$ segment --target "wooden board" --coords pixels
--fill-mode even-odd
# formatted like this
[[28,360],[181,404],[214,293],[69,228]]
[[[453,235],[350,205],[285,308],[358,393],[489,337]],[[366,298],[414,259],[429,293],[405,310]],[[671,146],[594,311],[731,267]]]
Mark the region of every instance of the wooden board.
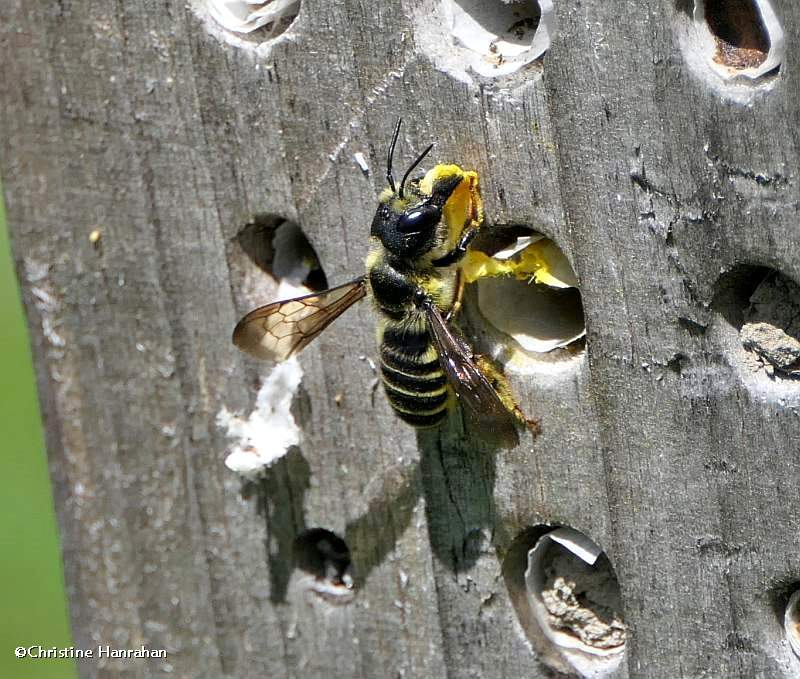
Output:
[[[744,372],[736,328],[714,302],[720,275],[743,263],[770,267],[800,282],[798,147],[800,95],[790,51],[773,87],[740,104],[690,69],[686,44],[691,2],[557,3],[558,30],[545,58],[504,79],[478,79],[447,59],[441,8],[432,1],[305,1],[297,21],[270,50],[235,45],[184,3],[5,0],[0,11],[0,71],[2,174],[15,256],[32,334],[76,645],[167,648],[172,676],[552,677],[533,653],[509,599],[501,566],[503,554],[524,528],[549,523],[577,527],[605,549],[618,573],[630,638],[620,677],[796,677],[798,662],[783,640],[781,606],[792,583],[799,580],[800,386]],[[511,451],[488,451],[452,435],[416,434],[393,417],[363,356],[375,356],[373,314],[364,303],[302,355],[302,396],[296,408],[303,444],[274,467],[250,496],[223,463],[229,442],[216,422],[220,410],[250,411],[265,368],[234,350],[228,337],[238,316],[271,294],[235,238],[257,215],[278,215],[303,225],[333,285],[361,273],[390,131],[399,112],[404,116],[400,163],[436,139],[432,162],[455,162],[479,172],[490,222],[531,225],[553,238],[569,257],[582,284],[588,351],[560,366],[509,374],[525,410],[541,419],[543,434]],[[292,542],[302,530],[323,527],[348,540],[359,593],[349,605],[334,607],[307,591],[292,564]],[[81,661],[81,676],[160,677],[164,661]],[[776,0],[789,48],[799,42],[800,7]],[[353,158],[360,151],[371,168],[365,175]]]

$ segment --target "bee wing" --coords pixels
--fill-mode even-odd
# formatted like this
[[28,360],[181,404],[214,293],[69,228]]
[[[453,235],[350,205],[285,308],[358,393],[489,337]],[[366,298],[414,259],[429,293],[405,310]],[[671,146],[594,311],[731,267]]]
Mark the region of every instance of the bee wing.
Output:
[[438,353],[440,362],[468,418],[477,425],[480,430],[488,430],[492,436],[504,445],[510,447],[516,446],[519,442],[514,417],[505,405],[490,381],[474,360],[474,353],[470,345],[445,322],[439,310],[431,301],[424,303],[427,318]]
[[353,304],[366,295],[366,281],[364,276],[354,280],[334,288],[292,299],[275,302],[255,309],[242,318],[234,329],[232,340],[238,348],[256,358],[280,362],[297,353],[315,338],[334,320]]

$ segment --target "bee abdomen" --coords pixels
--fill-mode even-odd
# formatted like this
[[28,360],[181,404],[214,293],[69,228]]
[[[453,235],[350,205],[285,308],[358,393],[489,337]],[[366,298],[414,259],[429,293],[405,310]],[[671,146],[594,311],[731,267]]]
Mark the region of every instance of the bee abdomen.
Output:
[[380,351],[381,361],[381,376],[389,402],[400,418],[416,427],[426,427],[438,424],[446,415],[450,392],[446,377],[442,370],[437,356],[431,346],[427,337],[424,348],[419,341],[413,343],[413,347],[411,353],[401,340],[401,333],[385,333]]
[[437,366],[432,372],[416,374],[403,372],[396,367],[390,367],[384,360],[381,367],[383,377],[386,382],[390,383],[398,389],[408,393],[435,393],[446,387],[447,383],[446,375]]

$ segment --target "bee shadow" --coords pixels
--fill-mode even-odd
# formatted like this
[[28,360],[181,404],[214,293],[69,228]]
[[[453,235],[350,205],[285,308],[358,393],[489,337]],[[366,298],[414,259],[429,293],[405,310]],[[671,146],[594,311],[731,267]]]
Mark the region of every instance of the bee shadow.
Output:
[[490,442],[471,435],[459,425],[460,417],[456,411],[439,430],[421,430],[416,434],[421,455],[420,466],[431,547],[441,563],[456,573],[470,569],[487,549],[487,528],[493,541],[497,529],[494,490],[496,475],[495,456],[499,448]]
[[[467,434],[459,423],[460,417],[456,413],[439,429],[417,431],[420,462],[394,466],[385,472],[364,513],[346,524],[345,539],[353,557],[353,578],[356,589],[362,587],[370,574],[395,549],[398,540],[409,526],[420,495],[424,497],[431,547],[441,563],[454,572],[468,571],[486,550],[486,528],[493,537],[496,531],[494,495],[496,446]],[[308,529],[304,508],[305,495],[310,487],[310,467],[299,448],[293,447],[286,455],[267,470],[261,480],[244,482],[241,493],[246,499],[255,496],[258,513],[266,523],[265,549],[270,578],[270,600],[275,604],[285,602],[290,579],[295,568],[295,541]]]
[[395,549],[398,539],[410,525],[413,513],[421,492],[420,467],[415,463],[393,466],[384,474],[379,488],[368,502],[368,510],[355,520],[347,524],[345,535],[353,556],[355,586],[359,588],[364,584],[371,571],[382,563],[387,556]]
[[[298,537],[310,530],[305,517],[304,503],[305,495],[310,486],[310,467],[299,448],[293,446],[286,455],[266,470],[263,477],[257,480],[243,482],[241,493],[245,499],[254,498],[258,514],[265,521],[266,533],[265,549],[270,581],[270,602],[284,604],[292,573],[298,565],[296,545]],[[380,486],[368,503],[368,510],[345,526],[345,541],[353,557],[353,578],[356,589],[363,585],[372,570],[383,562],[386,557],[395,547],[397,540],[410,524],[413,511],[421,492],[420,472],[418,464],[411,463],[389,469],[381,480]]]
[[258,514],[264,519],[266,526],[265,548],[270,580],[270,600],[274,603],[285,602],[288,585],[295,566],[294,547],[296,538],[306,530],[304,506],[304,496],[310,486],[310,467],[298,447],[292,447],[286,455],[266,470],[264,476],[258,480],[244,482],[241,493],[245,499],[255,496]]
[[496,531],[494,498],[496,445],[465,434],[457,413],[441,428],[416,432],[421,462],[395,466],[387,470],[369,502],[367,511],[346,526],[346,540],[353,554],[354,578],[357,587],[362,586],[373,569],[380,565],[395,548],[399,538],[409,526],[420,495],[424,497],[431,546],[441,563],[454,572],[468,571],[486,549],[486,528],[493,536]]

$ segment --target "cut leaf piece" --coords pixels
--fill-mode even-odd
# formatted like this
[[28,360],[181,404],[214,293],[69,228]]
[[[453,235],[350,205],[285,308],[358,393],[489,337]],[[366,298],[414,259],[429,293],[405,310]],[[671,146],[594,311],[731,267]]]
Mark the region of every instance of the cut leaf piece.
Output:
[[539,234],[518,237],[514,243],[491,256],[481,251],[470,251],[465,260],[462,269],[466,282],[471,283],[483,278],[501,276],[514,276],[521,280],[531,280],[551,287],[560,288],[578,287],[577,277],[563,252],[549,239],[545,238]]
[[545,353],[568,345],[585,336],[585,327],[580,292],[574,288],[559,290],[540,285],[522,283],[515,278],[483,278],[478,285],[478,305],[483,316],[498,329],[510,336],[525,350],[538,353]]

